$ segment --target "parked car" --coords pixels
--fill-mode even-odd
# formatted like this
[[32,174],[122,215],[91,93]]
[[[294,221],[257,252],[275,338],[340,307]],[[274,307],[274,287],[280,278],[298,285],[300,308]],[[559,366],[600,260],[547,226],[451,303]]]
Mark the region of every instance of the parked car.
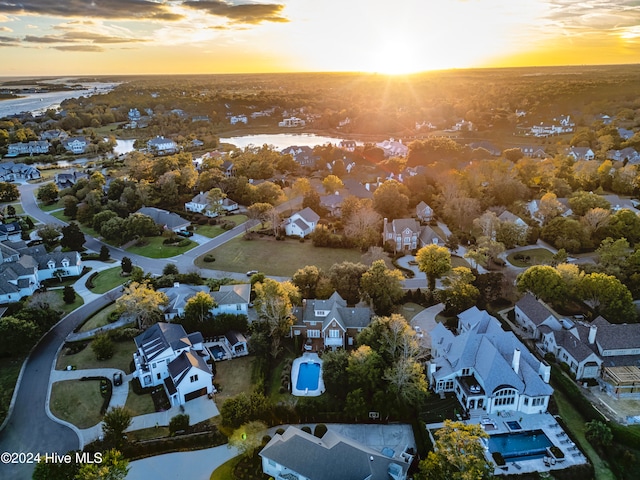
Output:
[[177,234],[178,235],[185,237],[191,237],[193,236],[193,232],[188,231],[184,230],[180,230],[182,231],[178,231]]
[[254,276],[253,275],[258,273],[258,271],[256,270],[249,270],[251,271],[247,271],[246,276],[247,274],[247,278],[248,277]]
[[123,377],[121,372],[117,372],[113,374],[113,384],[114,386],[118,386],[122,385],[123,381]]

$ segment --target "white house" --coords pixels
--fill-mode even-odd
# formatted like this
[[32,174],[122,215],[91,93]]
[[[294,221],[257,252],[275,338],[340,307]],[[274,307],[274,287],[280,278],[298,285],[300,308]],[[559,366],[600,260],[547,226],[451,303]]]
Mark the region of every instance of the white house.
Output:
[[174,213],[153,207],[142,207],[135,213],[141,213],[153,219],[155,223],[164,228],[176,232],[183,230],[190,226],[190,222],[187,220]]
[[172,154],[177,151],[177,143],[170,139],[168,139],[163,136],[158,136],[150,140],[147,143],[148,150],[152,153],[159,155]]
[[48,153],[51,146],[50,141],[42,140],[37,141],[32,141],[21,143],[13,143],[8,145],[8,149],[6,157],[15,157],[21,155],[31,155],[44,154]]
[[227,348],[231,351],[233,357],[245,356],[249,354],[247,342],[246,338],[240,333],[236,331],[229,331],[221,338]]
[[84,137],[70,137],[60,142],[66,150],[74,154],[80,154],[85,153],[86,149],[89,144],[88,140]]
[[247,124],[248,120],[246,115],[239,115],[235,116],[231,116],[229,119],[231,125],[235,125],[239,123],[246,124]]
[[248,315],[248,306],[250,302],[251,284],[238,284],[234,285],[224,285],[220,287],[219,291],[210,293],[217,305],[211,311],[213,315],[224,313],[243,315]]
[[408,154],[409,148],[403,144],[402,140],[396,140],[392,138],[382,142],[376,143],[376,146],[382,149],[384,152],[385,157],[396,157],[394,156],[404,157]]
[[163,310],[164,319],[168,321],[184,314],[184,308],[188,300],[199,292],[210,293],[210,287],[203,285],[195,285],[181,284],[177,282],[171,287],[159,288],[158,291],[164,293],[167,297],[169,301],[168,305]]
[[190,202],[185,203],[185,209],[186,211],[202,213],[208,217],[215,217],[219,215],[221,210],[227,212],[236,211],[239,207],[236,201],[226,198],[222,199],[218,201],[218,207],[213,209],[207,193],[201,191],[198,195],[194,196]]
[[134,339],[137,349],[133,356],[135,366],[134,377],[138,378],[143,387],[163,385],[165,389],[172,406],[181,405],[190,400],[213,392],[213,374],[206,360],[211,358],[210,353],[203,343],[203,336],[198,332],[187,335],[183,327],[178,324],[156,323]]
[[298,236],[303,238],[312,233],[315,229],[320,218],[321,217],[310,208],[307,207],[302,210],[294,214],[285,221],[284,224],[286,235],[291,236]]
[[306,122],[303,120],[297,117],[289,117],[291,118],[286,118],[279,122],[278,125],[280,127],[285,127],[290,128],[294,127],[305,126]]
[[568,155],[572,157],[575,160],[595,160],[595,153],[590,148],[586,147],[571,147],[569,151],[568,150]]
[[438,324],[430,333],[432,359],[427,363],[429,382],[436,395],[448,392],[454,393],[463,407],[471,417],[476,417],[486,413],[495,413],[503,411],[515,411],[529,414],[546,412],[553,389],[549,384],[550,374],[550,366],[534,357],[512,332],[505,332],[497,320],[487,314],[482,314],[477,322],[466,320],[466,328],[459,328],[461,333],[455,335],[442,324]]
[[545,325],[554,330],[560,330],[562,326],[561,322],[556,317],[552,311],[542,302],[538,300],[530,294],[527,293],[517,302],[514,309],[516,322],[526,331],[531,334],[534,338],[538,339],[542,336],[538,327]]
[[276,480],[334,480],[338,479],[379,480],[406,480],[409,462],[395,456],[391,457],[332,431],[327,431],[321,439],[290,425],[283,434],[276,434],[260,452],[263,472]]

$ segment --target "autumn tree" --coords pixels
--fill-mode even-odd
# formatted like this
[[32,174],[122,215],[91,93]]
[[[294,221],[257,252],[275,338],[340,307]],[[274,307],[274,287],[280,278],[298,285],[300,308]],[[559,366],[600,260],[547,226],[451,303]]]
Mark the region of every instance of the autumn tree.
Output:
[[263,282],[254,284],[256,294],[255,307],[260,319],[266,322],[272,343],[272,354],[275,358],[279,353],[280,349],[280,340],[289,333],[289,329],[293,324],[293,320],[292,313],[294,304],[300,302],[300,294],[297,287],[289,281],[280,282],[267,278]]
[[321,271],[316,266],[309,265],[297,270],[292,277],[292,282],[299,290],[303,299],[311,299],[316,298],[316,289],[321,276]]
[[146,329],[162,317],[161,308],[168,305],[169,301],[167,296],[163,292],[159,292],[150,287],[148,283],[132,282],[124,288],[124,293],[115,303],[121,311],[133,316],[136,320],[140,329]]
[[343,217],[345,236],[350,239],[363,251],[379,243],[380,233],[381,217],[373,208],[370,200],[363,200],[358,202],[356,208],[350,213],[348,217]]
[[187,300],[184,309],[184,315],[187,320],[201,323],[212,317],[211,311],[215,306],[215,301],[210,295],[203,291],[198,291],[197,293]]
[[273,210],[273,206],[269,203],[259,202],[260,203],[255,203],[247,207],[247,214],[250,219],[260,221],[262,228],[264,228],[266,222],[268,221],[271,210]]
[[457,314],[469,308],[475,304],[480,294],[479,290],[473,284],[476,278],[468,267],[454,267],[451,271],[442,281],[445,288],[442,293],[447,312],[451,314]]
[[559,215],[564,211],[564,207],[557,199],[557,194],[550,192],[543,195],[539,202],[538,210],[533,215],[540,220],[544,224],[548,223],[551,220]]
[[409,203],[409,194],[408,190],[405,186],[394,180],[388,180],[378,187],[375,191],[373,197],[373,208],[384,218],[391,220],[396,218],[400,218],[406,215]]
[[333,194],[345,186],[342,181],[337,175],[329,174],[322,182],[323,187],[326,193]]
[[58,198],[58,189],[55,183],[47,183],[39,188],[37,191],[37,199],[41,202],[47,205],[53,204]]
[[420,248],[415,257],[418,264],[419,269],[426,274],[428,283],[428,289],[433,292],[435,289],[437,279],[451,269],[451,255],[447,248],[433,244]]
[[0,203],[6,203],[16,201],[20,197],[20,193],[16,184],[5,182],[0,182]]
[[387,268],[384,260],[379,260],[374,262],[370,268],[362,274],[361,281],[361,288],[364,295],[373,305],[375,313],[379,315],[386,315],[390,314],[393,307],[403,296],[402,281],[404,278],[402,274],[399,270],[391,270]]

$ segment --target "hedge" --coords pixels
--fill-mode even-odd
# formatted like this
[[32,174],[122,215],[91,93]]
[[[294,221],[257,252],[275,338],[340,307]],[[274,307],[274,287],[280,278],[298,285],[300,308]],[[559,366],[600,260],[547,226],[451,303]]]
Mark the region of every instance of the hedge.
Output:
[[209,448],[225,444],[228,439],[214,427],[213,431],[189,434],[166,438],[150,440],[141,442],[134,442],[126,444],[122,449],[122,453],[127,459],[131,461],[147,457],[174,452],[186,451],[190,451]]

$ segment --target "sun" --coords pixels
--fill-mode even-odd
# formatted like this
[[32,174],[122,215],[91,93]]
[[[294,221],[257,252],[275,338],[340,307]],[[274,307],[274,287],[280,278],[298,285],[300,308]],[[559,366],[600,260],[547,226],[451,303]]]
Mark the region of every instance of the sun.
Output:
[[415,46],[409,39],[395,37],[386,39],[378,48],[373,48],[369,59],[370,65],[365,66],[365,70],[372,73],[379,73],[389,75],[404,75],[411,74],[430,69],[424,62]]

